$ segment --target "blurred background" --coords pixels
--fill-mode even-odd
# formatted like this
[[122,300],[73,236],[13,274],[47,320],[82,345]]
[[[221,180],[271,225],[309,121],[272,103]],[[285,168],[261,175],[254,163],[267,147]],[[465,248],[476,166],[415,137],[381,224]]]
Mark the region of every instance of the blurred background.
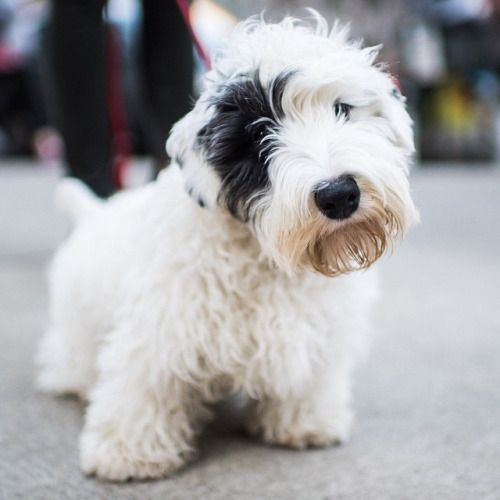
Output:
[[[419,159],[424,163],[430,161],[458,161],[473,164],[498,161],[500,153],[500,2],[496,0],[349,0],[257,0],[250,2],[239,0],[195,0],[191,5],[192,22],[204,46],[210,51],[214,51],[238,19],[266,10],[268,19],[278,18],[284,11],[304,16],[304,5],[316,8],[330,20],[336,18],[351,23],[353,36],[364,38],[367,44],[383,44],[382,60],[388,62],[391,71],[398,76],[416,124]],[[57,131],[57,118],[51,105],[50,70],[47,61],[47,27],[50,23],[50,2],[31,0],[0,0],[0,157],[18,156],[36,158],[48,163],[62,159],[64,144]],[[108,33],[117,37],[117,47],[113,54],[108,44],[106,51],[107,85],[121,92],[117,105],[122,108],[124,119],[113,131],[115,142],[125,134],[130,143],[129,152],[139,155],[149,152],[147,142],[147,127],[141,126],[140,80],[134,76],[137,63],[134,46],[142,15],[141,2],[133,0],[110,0],[104,12]],[[204,67],[198,60],[197,66],[198,78]]]
[[374,318],[377,334],[368,362],[357,373],[354,398],[357,420],[352,440],[347,446],[300,453],[262,446],[224,423],[203,437],[199,462],[171,480],[120,485],[99,483],[80,475],[76,442],[82,425],[83,404],[74,400],[52,398],[34,390],[33,352],[48,320],[46,269],[54,251],[71,229],[54,205],[53,192],[63,172],[83,177],[99,195],[106,197],[119,187],[144,183],[169,164],[163,146],[171,124],[191,107],[207,64],[196,50],[175,0],[108,0],[64,0],[0,0],[0,499],[143,499],[402,500],[498,500],[500,496],[500,159],[500,0],[193,0],[189,6],[191,25],[206,52],[214,52],[239,19],[265,10],[267,19],[279,19],[284,12],[305,16],[304,6],[314,7],[327,18],[350,22],[353,37],[363,37],[368,45],[384,44],[381,58],[399,80],[415,123],[417,154],[410,184],[422,221],[390,257],[381,259],[383,296]]

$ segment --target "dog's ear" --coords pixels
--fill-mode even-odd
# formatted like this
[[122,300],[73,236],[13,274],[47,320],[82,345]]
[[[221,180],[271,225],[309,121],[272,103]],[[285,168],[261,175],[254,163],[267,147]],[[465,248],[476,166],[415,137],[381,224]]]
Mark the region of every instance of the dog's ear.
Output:
[[185,159],[186,151],[192,147],[197,130],[195,122],[196,114],[197,114],[195,109],[193,109],[175,124],[172,129],[166,144],[167,153],[171,159],[177,163],[182,169]]
[[414,153],[415,149],[413,131],[413,122],[406,109],[406,99],[401,94],[395,84],[391,80],[391,86],[382,100],[381,113],[388,123],[395,137],[396,144],[401,147],[410,155]]
[[167,153],[180,169],[184,180],[184,187],[187,194],[199,205],[204,208],[214,208],[217,203],[217,198],[220,188],[220,180],[212,169],[208,167],[201,152],[197,139],[200,132],[206,124],[210,109],[204,100],[199,99],[194,108],[174,125],[166,144]]

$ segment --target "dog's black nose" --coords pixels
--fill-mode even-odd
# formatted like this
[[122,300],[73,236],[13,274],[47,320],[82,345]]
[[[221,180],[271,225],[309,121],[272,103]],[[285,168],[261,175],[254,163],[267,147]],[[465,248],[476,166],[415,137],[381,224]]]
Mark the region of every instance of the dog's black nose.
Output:
[[328,218],[339,220],[347,218],[353,214],[358,209],[360,198],[360,191],[358,185],[352,177],[348,176],[343,176],[326,183],[322,183],[314,191],[314,196],[315,202],[320,211]]

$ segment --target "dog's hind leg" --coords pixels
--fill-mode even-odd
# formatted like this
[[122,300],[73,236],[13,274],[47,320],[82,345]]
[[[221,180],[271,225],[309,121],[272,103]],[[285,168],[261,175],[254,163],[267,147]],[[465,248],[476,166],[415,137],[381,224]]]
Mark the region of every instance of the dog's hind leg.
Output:
[[[60,259],[52,266],[50,278],[51,305],[50,312],[50,326],[42,338],[36,356],[36,362],[38,369],[36,383],[41,390],[58,394],[75,394],[85,399],[90,387],[94,384],[96,375],[96,355],[98,344],[98,330],[104,329],[102,325],[98,328],[92,311],[82,306],[82,294],[78,290],[79,278],[66,271],[67,265]],[[68,257],[68,252],[62,256]]]
[[74,394],[85,399],[90,388],[94,384],[96,374],[95,363],[96,346],[90,332],[86,331],[83,325],[60,325],[48,329],[42,339],[37,353],[36,360],[39,370],[37,376],[37,385],[41,390],[58,394]]

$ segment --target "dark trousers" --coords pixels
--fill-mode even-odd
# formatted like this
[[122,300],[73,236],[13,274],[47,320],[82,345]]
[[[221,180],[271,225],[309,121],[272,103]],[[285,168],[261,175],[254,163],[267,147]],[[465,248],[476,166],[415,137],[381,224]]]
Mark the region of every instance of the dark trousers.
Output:
[[[46,32],[45,47],[46,88],[50,88],[49,107],[54,121],[62,135],[65,146],[68,173],[83,180],[100,196],[106,197],[116,189],[112,174],[113,154],[112,141],[107,106],[106,32],[102,17],[105,0],[52,0],[51,13]],[[138,75],[141,117],[148,150],[158,162],[166,161],[165,142],[172,124],[188,111],[190,104],[193,74],[191,40],[175,1],[171,0],[142,0],[143,18],[139,44]]]

